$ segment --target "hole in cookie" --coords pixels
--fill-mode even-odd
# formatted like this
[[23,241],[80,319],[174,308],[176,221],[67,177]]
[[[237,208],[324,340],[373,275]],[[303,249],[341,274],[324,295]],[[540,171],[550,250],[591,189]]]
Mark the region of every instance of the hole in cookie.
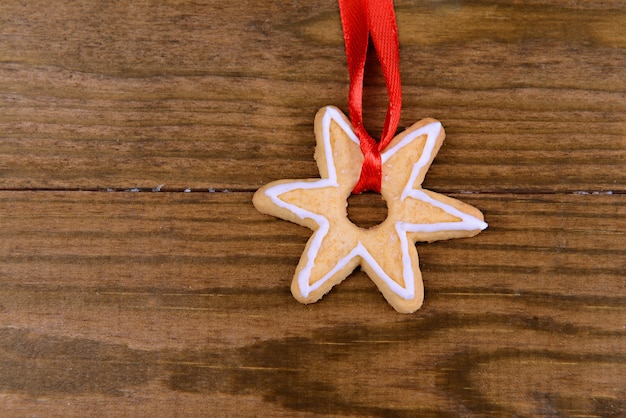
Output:
[[388,211],[386,202],[379,193],[367,192],[362,194],[356,195],[351,194],[348,198],[347,215],[349,220],[358,227],[368,229],[380,224],[387,218]]

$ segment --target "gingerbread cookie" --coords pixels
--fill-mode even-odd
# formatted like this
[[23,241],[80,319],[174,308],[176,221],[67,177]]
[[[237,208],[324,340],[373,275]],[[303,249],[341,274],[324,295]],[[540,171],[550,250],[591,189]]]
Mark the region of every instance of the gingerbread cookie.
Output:
[[422,305],[424,293],[415,242],[474,236],[487,227],[479,210],[458,200],[421,188],[425,175],[444,139],[445,135],[441,123],[431,119],[423,119],[395,137],[381,155],[382,163],[381,195],[387,203],[388,215],[382,223],[369,229],[363,229],[353,224],[347,217],[347,200],[359,179],[363,156],[351,124],[341,111],[329,105],[319,111],[315,120],[316,148],[315,155],[321,179],[281,180],[268,184],[255,193],[253,203],[259,211],[308,227],[314,231],[306,246],[296,270],[291,289],[295,298],[302,303],[312,303],[318,301],[334,286],[342,281],[358,266],[372,279],[387,300],[398,312],[407,313],[414,312]]

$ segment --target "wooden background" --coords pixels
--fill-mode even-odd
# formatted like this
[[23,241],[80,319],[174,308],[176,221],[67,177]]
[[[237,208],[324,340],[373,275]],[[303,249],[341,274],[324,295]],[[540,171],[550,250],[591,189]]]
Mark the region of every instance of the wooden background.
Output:
[[[366,276],[358,271],[316,305],[302,306],[291,297],[288,285],[310,230],[256,212],[251,203],[253,191],[275,179],[315,177],[313,118],[318,108],[332,103],[347,111],[348,76],[336,0],[221,1],[161,0],[0,1],[0,409],[2,416],[315,416],[626,416],[626,3],[622,0],[397,0],[404,102],[401,127],[427,116],[442,120],[448,136],[423,186],[453,196],[482,209],[490,227],[475,238],[417,245],[426,288],[425,306],[413,315],[394,312]],[[386,108],[386,90],[377,65],[369,60],[366,93],[366,126],[379,133]],[[369,222],[385,211],[366,196],[350,200],[356,222]]]

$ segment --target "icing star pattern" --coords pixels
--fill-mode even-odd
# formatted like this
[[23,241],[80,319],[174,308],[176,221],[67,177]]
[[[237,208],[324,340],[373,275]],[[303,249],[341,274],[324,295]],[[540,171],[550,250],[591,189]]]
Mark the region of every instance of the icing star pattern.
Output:
[[318,301],[334,286],[342,281],[358,266],[367,273],[388,301],[397,311],[405,313],[414,312],[422,305],[424,293],[415,242],[474,236],[487,227],[482,215],[476,208],[452,198],[421,188],[424,177],[443,141],[445,134],[440,123],[431,119],[423,119],[395,137],[382,155],[383,171],[381,194],[388,206],[388,217],[380,224],[368,229],[358,227],[349,220],[347,214],[347,200],[358,180],[363,159],[358,139],[345,115],[336,108],[329,106],[317,112],[315,130],[317,142],[315,155],[321,179],[282,180],[271,183],[256,191],[253,201],[259,211],[308,227],[314,231],[306,246],[296,270],[291,289],[295,298],[302,303],[312,303]]

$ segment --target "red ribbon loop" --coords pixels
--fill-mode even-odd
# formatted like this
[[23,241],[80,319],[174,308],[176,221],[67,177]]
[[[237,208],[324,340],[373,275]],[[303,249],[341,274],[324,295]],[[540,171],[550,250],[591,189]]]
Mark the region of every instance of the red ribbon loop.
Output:
[[[399,44],[393,0],[339,0],[340,10],[350,78],[349,107],[350,118],[360,142],[360,147],[364,157],[359,180],[353,191],[354,195],[370,190],[380,193],[382,173],[381,153],[393,138],[398,126],[400,117],[402,96],[399,63]],[[370,136],[363,125],[363,116],[362,107],[364,74],[368,43],[371,36],[385,79],[389,100],[383,131],[379,142]]]

